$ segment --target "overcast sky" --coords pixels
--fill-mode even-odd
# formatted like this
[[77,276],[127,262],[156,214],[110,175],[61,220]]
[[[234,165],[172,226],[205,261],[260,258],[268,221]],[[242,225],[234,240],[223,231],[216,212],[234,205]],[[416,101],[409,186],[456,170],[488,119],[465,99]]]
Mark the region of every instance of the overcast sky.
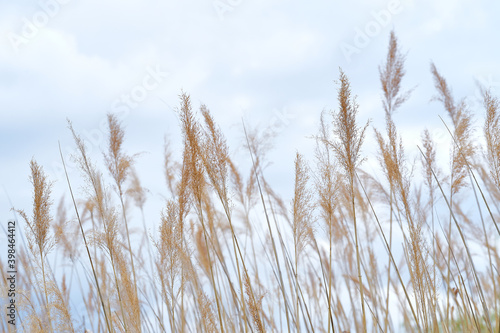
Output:
[[[9,198],[17,209],[30,209],[29,161],[33,157],[42,165],[55,183],[55,202],[66,191],[67,185],[60,172],[59,141],[66,159],[75,148],[65,121],[71,120],[77,132],[90,141],[96,159],[103,142],[101,124],[108,112],[120,113],[127,131],[126,142],[129,153],[144,152],[136,163],[143,184],[151,190],[149,219],[153,221],[159,217],[163,196],[167,194],[162,171],[164,135],[168,135],[177,149],[180,141],[178,121],[173,110],[179,105],[178,95],[183,91],[191,95],[194,107],[206,104],[227,136],[229,145],[239,164],[243,166],[250,161],[242,148],[242,119],[251,126],[270,127],[276,137],[268,158],[274,162],[266,171],[266,175],[288,201],[293,185],[293,158],[297,150],[310,158],[313,141],[307,137],[315,134],[321,110],[336,109],[336,80],[341,66],[349,78],[360,105],[360,121],[371,119],[373,126],[383,127],[378,68],[385,58],[390,30],[395,30],[402,48],[408,52],[403,87],[416,87],[412,96],[394,118],[410,152],[425,127],[430,128],[437,141],[445,133],[437,115],[444,115],[441,105],[430,101],[435,92],[428,65],[433,61],[452,87],[457,98],[466,97],[478,119],[482,117],[475,80],[500,92],[499,1],[373,1],[196,0],[174,1],[144,0],[50,0],[18,1],[0,3],[0,176],[0,219],[3,223],[11,217]],[[366,155],[374,156],[373,132],[370,128],[365,149]],[[70,177],[76,181],[80,173],[70,168]]]

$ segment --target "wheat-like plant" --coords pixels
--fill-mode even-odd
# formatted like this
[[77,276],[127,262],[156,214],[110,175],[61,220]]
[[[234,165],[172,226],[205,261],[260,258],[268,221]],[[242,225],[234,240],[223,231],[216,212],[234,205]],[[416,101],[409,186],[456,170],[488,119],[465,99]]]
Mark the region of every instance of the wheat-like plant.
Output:
[[[103,155],[92,155],[86,142],[69,122],[77,154],[73,157],[84,181],[81,191],[72,191],[73,175],[68,172],[61,152],[72,209],[64,196],[53,213],[52,183],[34,158],[30,163],[30,180],[33,187],[32,215],[18,208],[27,242],[18,252],[18,332],[331,332],[500,332],[500,303],[498,201],[500,197],[500,120],[498,96],[483,88],[485,145],[477,140],[472,108],[463,100],[454,99],[450,86],[433,63],[430,68],[437,97],[448,117],[442,126],[450,132],[449,167],[444,167],[441,147],[429,129],[422,130],[419,156],[412,156],[413,149],[399,123],[398,113],[410,112],[407,104],[413,89],[406,90],[406,56],[394,31],[390,33],[384,62],[378,67],[382,102],[377,116],[385,118],[385,129],[370,129],[359,111],[365,105],[359,105],[347,74],[340,68],[336,107],[319,115],[312,161],[305,152],[296,152],[291,181],[293,192],[287,197],[281,195],[267,176],[274,132],[263,128],[251,129],[246,120],[241,126],[244,142],[240,147],[227,138],[207,105],[194,106],[189,94],[181,92],[176,112],[181,130],[179,155],[174,137],[164,141],[163,174],[157,176],[158,183],[165,181],[162,212],[150,212],[149,201],[158,195],[148,190],[136,161],[141,156],[125,150],[126,131],[117,114],[107,114],[107,139]],[[249,155],[244,168],[232,153],[236,148]],[[377,151],[365,151],[365,141],[371,137]],[[0,279],[1,292],[8,291],[9,281]],[[380,163],[365,167],[364,160],[375,158]],[[4,320],[0,325],[2,331],[14,332]],[[4,271],[7,264],[0,259],[0,270]]]

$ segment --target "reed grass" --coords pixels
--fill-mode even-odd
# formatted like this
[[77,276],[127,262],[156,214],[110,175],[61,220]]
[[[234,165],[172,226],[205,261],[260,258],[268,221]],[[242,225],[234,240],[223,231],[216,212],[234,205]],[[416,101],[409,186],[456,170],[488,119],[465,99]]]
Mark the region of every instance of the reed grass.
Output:
[[[385,129],[371,129],[362,114],[347,73],[340,69],[337,84],[337,105],[319,115],[313,160],[308,161],[303,151],[295,153],[294,171],[292,200],[281,197],[266,176],[273,135],[265,129],[252,129],[243,122],[244,145],[232,147],[206,105],[195,108],[188,93],[180,93],[177,114],[182,134],[179,161],[173,150],[175,137],[165,141],[164,170],[164,207],[153,221],[147,207],[152,195],[142,186],[140,170],[133,165],[141,156],[125,151],[126,130],[116,115],[108,114],[108,136],[102,159],[96,161],[72,123],[68,123],[78,153],[74,157],[85,185],[78,193],[72,189],[73,175],[65,174],[71,200],[61,198],[54,218],[52,191],[54,185],[34,159],[30,163],[30,179],[33,190],[32,215],[16,208],[28,246],[19,253],[19,301],[18,332],[402,332],[500,332],[499,228],[498,223],[500,192],[500,118],[498,97],[483,89],[483,110],[471,110],[464,100],[455,99],[451,87],[433,63],[429,75],[434,79],[435,97],[447,115],[441,126],[450,133],[449,164],[445,165],[430,130],[423,128],[418,156],[413,155],[398,123],[399,113],[404,114],[414,89],[406,89],[406,56],[395,33],[391,31],[386,55],[379,69],[381,100],[377,117],[385,118]],[[252,162],[241,169],[230,151],[242,148]],[[377,170],[368,169],[363,162],[368,159],[378,159]],[[475,117],[485,117],[481,132],[474,127]],[[14,332],[5,321],[1,322],[1,331]],[[367,151],[366,140],[374,142],[376,151]],[[4,278],[0,282],[2,292],[8,287]],[[484,145],[477,139],[478,133],[484,136]]]

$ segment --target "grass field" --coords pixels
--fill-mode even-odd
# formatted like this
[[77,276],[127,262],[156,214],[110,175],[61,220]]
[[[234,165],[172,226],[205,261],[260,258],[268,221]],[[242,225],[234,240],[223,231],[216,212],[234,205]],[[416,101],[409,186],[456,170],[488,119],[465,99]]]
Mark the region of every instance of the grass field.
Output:
[[[74,179],[59,180],[56,186],[65,187],[68,195],[57,207],[51,193],[54,183],[34,159],[30,164],[33,189],[33,208],[15,207],[28,242],[27,252],[18,248],[17,332],[441,332],[500,332],[499,216],[500,184],[500,114],[498,98],[483,88],[483,108],[474,116],[483,119],[482,128],[474,128],[471,110],[465,101],[454,96],[449,82],[433,63],[429,69],[435,85],[434,103],[440,103],[448,116],[441,121],[450,138],[448,169],[440,167],[436,144],[430,132],[422,127],[418,156],[409,156],[393,115],[404,108],[414,89],[405,86],[405,52],[392,31],[385,59],[380,60],[380,118],[385,117],[385,128],[371,128],[370,123],[357,118],[359,106],[347,74],[340,68],[336,83],[338,104],[321,114],[314,137],[316,144],[314,159],[308,161],[300,151],[296,153],[293,201],[287,203],[270,186],[265,173],[268,138],[260,131],[240,125],[247,142],[242,148],[252,161],[248,173],[239,170],[229,153],[229,144],[206,105],[193,106],[189,93],[180,93],[177,111],[183,137],[171,139],[182,141],[182,160],[175,160],[169,146],[165,144],[164,175],[157,175],[170,195],[152,232],[147,229],[143,211],[148,196],[133,165],[141,156],[123,150],[123,141],[129,140],[117,115],[108,114],[107,147],[103,153],[102,170],[90,159],[86,144],[70,121],[68,126],[78,152],[75,158],[86,186],[82,189],[72,186]],[[364,169],[364,160],[375,155],[379,163],[376,175]],[[376,142],[377,151],[362,149],[367,140]],[[3,332],[15,332],[5,319],[1,323]],[[0,280],[1,289],[8,289],[8,280]],[[67,268],[54,273],[54,263]],[[6,263],[0,262],[2,272]]]

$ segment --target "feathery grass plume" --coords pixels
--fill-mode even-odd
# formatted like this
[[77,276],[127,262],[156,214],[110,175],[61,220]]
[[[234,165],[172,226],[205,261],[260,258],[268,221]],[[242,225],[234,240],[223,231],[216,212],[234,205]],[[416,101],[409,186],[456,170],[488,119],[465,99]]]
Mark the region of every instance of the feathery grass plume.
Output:
[[349,185],[354,187],[354,174],[357,168],[362,161],[360,154],[366,130],[369,124],[369,121],[362,128],[357,125],[356,118],[359,106],[355,97],[351,96],[351,90],[350,83],[344,72],[340,69],[339,83],[338,93],[339,111],[332,114],[334,127],[333,130],[338,140],[333,143],[333,148],[348,178]]
[[[379,67],[379,77],[383,92],[383,97],[382,102],[385,113],[386,123],[387,144],[385,144],[381,134],[375,130],[378,144],[379,144],[381,164],[389,184],[390,229],[389,244],[392,250],[392,226],[394,197],[394,193],[398,190],[394,187],[399,186],[402,190],[402,177],[401,173],[404,167],[402,164],[404,157],[403,146],[400,138],[398,143],[398,136],[394,122],[392,117],[394,113],[410,96],[412,90],[405,92],[401,92],[401,82],[406,72],[404,68],[406,57],[401,51],[394,31],[390,32],[389,45],[385,65]],[[389,298],[389,285],[391,266],[391,262],[389,259],[388,270],[386,308],[388,308]],[[388,313],[386,310],[386,319],[384,323],[384,328],[387,329],[387,319]]]
[[31,220],[23,210],[16,210],[24,219],[28,226],[27,232],[28,244],[30,250],[34,256],[38,256],[43,260],[55,244],[53,237],[50,233],[50,228],[52,220],[50,209],[53,203],[50,197],[53,185],[48,179],[41,166],[32,158],[30,165],[31,172],[30,181],[33,186],[33,210]]
[[[405,247],[405,252],[409,266],[412,284],[415,290],[417,309],[424,330],[430,329],[432,318],[432,308],[435,310],[433,299],[434,294],[432,285],[427,277],[428,275],[427,252],[421,229],[423,221],[416,216],[412,208],[410,185],[410,181],[411,175],[407,168],[405,155],[403,145],[401,138],[398,139],[395,127],[391,117],[387,117],[387,129],[389,140],[387,144],[377,130],[376,135],[382,157],[380,162],[385,166],[387,178],[391,188],[391,219],[393,212],[392,208],[393,200],[393,192],[396,195],[394,203],[397,212],[401,212],[408,224],[409,237]],[[388,303],[385,304],[387,309]]]
[[467,166],[470,160],[472,159],[476,149],[471,137],[472,133],[472,118],[463,101],[459,107],[459,111],[457,117],[457,122],[455,126],[454,136],[459,145],[454,154],[455,158],[453,164],[455,179],[452,185],[454,188],[454,192],[457,193],[461,188],[466,186],[465,179],[468,175],[467,170],[468,172]]
[[298,259],[304,248],[313,236],[312,232],[313,228],[313,213],[312,194],[308,187],[309,176],[308,171],[308,167],[301,154],[296,153],[295,164],[295,177],[294,196],[292,203],[293,224],[292,225],[294,237],[294,243],[296,254],[296,259]]
[[177,202],[179,211],[179,221],[181,230],[183,233],[184,223],[186,218],[191,208],[192,203],[190,187],[190,181],[191,183],[190,174],[190,170],[188,166],[189,160],[190,158],[187,154],[186,148],[185,148],[181,170],[181,178],[176,187],[177,198]]
[[[130,300],[137,300],[138,297],[136,271],[131,244],[125,205],[123,196],[124,192],[123,185],[131,171],[131,167],[134,161],[134,158],[124,153],[123,148],[124,135],[125,133],[119,120],[115,114],[108,113],[107,117],[109,130],[108,143],[108,152],[103,154],[106,166],[115,182],[116,188],[121,204],[123,220],[125,227],[128,249],[132,271],[133,281],[135,296],[131,297]],[[135,319],[139,320],[138,328],[138,332],[141,332],[140,318],[140,314],[139,317]],[[140,308],[132,309],[132,313],[140,313]],[[138,306],[138,302],[134,302],[130,304],[131,306]]]
[[175,332],[175,310],[180,289],[183,285],[185,281],[178,281],[179,279],[183,280],[182,273],[182,263],[181,259],[182,243],[183,239],[182,234],[182,226],[179,217],[179,207],[175,201],[167,201],[166,208],[162,213],[161,218],[161,223],[159,229],[159,239],[154,243],[158,251],[158,259],[156,265],[159,275],[163,298],[170,313],[170,318],[171,329]]
[[207,276],[208,277],[210,277],[210,267],[211,263],[209,259],[208,253],[209,249],[208,250],[206,243],[205,245],[204,239],[203,228],[200,226],[195,232],[195,236],[194,234],[196,248],[198,252],[199,259],[199,263],[201,267]]
[[351,96],[351,90],[349,81],[344,72],[340,69],[338,96],[339,108],[338,112],[333,113],[333,129],[336,139],[332,147],[335,152],[347,178],[354,228],[357,268],[360,295],[362,311],[362,325],[363,332],[366,332],[366,315],[361,266],[361,257],[359,248],[358,231],[358,227],[356,217],[355,196],[354,187],[356,169],[362,161],[360,154],[366,130],[369,124],[368,121],[364,127],[359,127],[356,122],[356,118],[358,111],[358,105],[355,98]]
[[[439,188],[448,208],[450,214],[450,218],[454,223],[456,227],[463,245],[465,245],[459,249],[455,248],[452,249],[452,240],[455,239],[451,237],[451,220],[450,222],[450,226],[447,237],[448,245],[449,243],[448,250],[448,276],[446,279],[446,284],[450,287],[450,279],[451,271],[450,260],[453,259],[456,263],[456,252],[466,255],[468,260],[467,264],[468,266],[466,271],[468,280],[469,279],[473,278],[475,285],[470,287],[471,289],[475,287],[478,292],[482,308],[484,312],[483,316],[486,318],[486,323],[490,332],[492,329],[490,317],[490,312],[486,303],[481,282],[479,280],[479,272],[476,268],[476,264],[472,257],[471,252],[464,235],[463,229],[457,219],[457,215],[460,211],[459,206],[452,210],[451,199],[450,200],[446,197],[440,184],[435,175],[434,174],[435,179],[438,184]],[[449,301],[450,291],[448,291],[447,296],[448,296],[446,318],[448,320],[453,318],[449,316]],[[462,273],[458,272],[460,278],[464,277]],[[457,210],[457,213],[453,212]],[[457,268],[458,264],[456,264]]]
[[[54,311],[53,320],[55,328],[55,332],[75,332],[71,316],[68,299],[59,288],[56,284],[55,281],[51,281],[48,287],[49,289],[49,293],[51,294],[52,302],[51,306],[53,307]],[[64,277],[62,282],[64,283]],[[64,289],[64,284],[63,285],[63,291]]]
[[[387,124],[387,130],[389,138],[387,143],[383,138],[380,132],[375,130],[376,136],[380,151],[380,161],[386,175],[390,188],[390,222],[389,251],[392,251],[392,217],[394,213],[393,206],[397,214],[402,214],[408,224],[409,237],[405,239],[405,254],[407,259],[410,272],[411,281],[415,291],[415,298],[417,314],[421,318],[415,318],[419,327],[420,325],[420,320],[424,330],[430,329],[433,309],[435,310],[434,293],[435,288],[428,278],[427,252],[421,228],[423,220],[416,217],[412,207],[410,185],[410,181],[411,175],[407,168],[402,140],[397,135],[396,129],[390,115],[386,118]],[[389,293],[386,294],[386,307],[384,324],[386,331],[388,323],[387,319],[388,315],[388,297]],[[390,286],[390,274],[391,260],[388,267],[388,289]]]
[[406,56],[402,54],[398,46],[398,41],[394,31],[390,32],[389,48],[386,60],[385,66],[381,67],[379,65],[379,72],[380,80],[384,94],[383,105],[386,115],[391,116],[395,110],[409,98],[412,90],[403,93],[400,92],[401,86],[400,88],[401,81],[405,74],[404,64]]
[[52,188],[52,184],[48,179],[41,166],[32,158],[30,165],[31,172],[30,181],[33,186],[33,208],[32,217],[28,218],[27,214],[22,210],[16,210],[24,219],[28,227],[26,231],[28,242],[28,246],[34,258],[40,258],[39,264],[41,269],[44,297],[44,308],[49,327],[43,327],[50,332],[53,331],[51,309],[52,305],[49,302],[48,278],[46,272],[46,265],[45,260],[47,255],[55,244],[53,236],[49,233],[52,220],[50,209],[53,203],[50,197]]
[[[174,184],[175,177],[170,164],[171,156],[167,140],[165,143],[164,158],[164,165],[167,184],[172,194],[176,196],[177,200],[178,220],[179,231],[182,236],[184,233],[184,225],[192,204],[192,187],[193,179],[199,180],[199,162],[192,160],[195,158],[197,150],[197,144],[192,144],[193,139],[197,137],[191,133],[194,131],[198,131],[194,124],[195,120],[191,110],[191,105],[190,98],[187,94],[183,93],[179,96],[181,100],[181,108],[177,111],[181,122],[181,130],[183,138],[183,149],[182,162],[179,168],[180,174],[180,180]],[[185,282],[182,277],[180,286],[181,304],[181,330],[184,330],[184,296]],[[181,265],[181,271],[180,275],[184,278],[184,265]],[[181,243],[181,249],[184,249],[184,240]]]
[[123,185],[129,174],[132,165],[134,161],[133,157],[126,155],[123,151],[124,131],[119,120],[115,114],[108,113],[107,117],[109,130],[108,143],[108,152],[103,154],[108,170],[113,178],[115,180],[118,192],[121,196],[124,192],[123,189]]
[[213,310],[213,306],[212,302],[208,296],[200,289],[198,289],[197,298],[196,298],[199,307],[202,324],[205,332],[211,333],[215,333],[219,332],[216,322],[215,316]]
[[[385,66],[379,66],[379,76],[384,96],[382,102],[385,113],[386,121],[387,143],[385,143],[381,133],[375,130],[376,136],[380,151],[380,161],[389,184],[390,228],[389,244],[392,249],[392,228],[393,206],[393,195],[398,185],[400,189],[399,193],[404,195],[403,182],[403,177],[402,173],[404,168],[403,163],[404,157],[403,146],[400,138],[398,141],[398,136],[394,122],[392,117],[395,111],[410,97],[411,91],[401,92],[401,82],[405,74],[404,64],[406,56],[401,53],[395,33],[391,31],[389,42],[389,46]],[[389,259],[388,274],[388,287],[389,285],[391,261]],[[388,295],[385,302],[388,308]],[[387,319],[383,327],[387,328]],[[388,314],[386,310],[386,318]]]
[[[204,139],[202,146],[202,157],[206,172],[212,186],[215,190],[224,209],[225,214],[228,221],[232,237],[233,250],[236,261],[236,265],[241,293],[241,303],[244,316],[246,316],[246,306],[243,293],[244,285],[240,268],[240,259],[243,270],[243,274],[248,275],[248,271],[243,254],[241,250],[232,219],[231,210],[231,202],[228,193],[228,187],[227,183],[228,173],[228,165],[229,157],[227,143],[220,129],[216,127],[214,120],[210,112],[206,106],[202,105],[200,110],[204,118],[206,129]],[[249,284],[250,292],[253,293],[252,286]],[[246,319],[244,321],[246,326]]]
[[423,172],[424,182],[428,189],[431,202],[433,204],[434,197],[434,193],[436,186],[433,179],[433,172],[440,174],[436,161],[436,149],[430,133],[428,129],[425,129],[422,134],[422,143],[424,150],[424,156],[421,157],[421,161]]
[[[331,142],[330,135],[330,127],[325,118],[325,111],[323,110],[320,116],[320,124],[318,134],[315,138],[316,143],[315,154],[317,164],[317,168],[315,180],[315,185],[318,195],[318,202],[320,210],[320,214],[325,223],[329,241],[329,251],[327,264],[321,265],[328,268],[328,279],[327,298],[329,318],[328,332],[334,329],[332,314],[332,253],[334,240],[340,240],[343,235],[341,227],[335,215],[337,203],[337,194],[340,182],[337,167],[331,154],[330,146]],[[319,259],[323,262],[326,260]]]
[[[492,95],[490,91],[483,89],[483,102],[486,112],[486,117],[483,130],[486,140],[486,158],[489,168],[490,177],[483,177],[486,186],[493,197],[498,197],[500,193],[500,125],[499,102],[497,97]],[[490,267],[493,289],[495,296],[497,293],[497,282],[495,278],[496,275],[493,271],[493,266],[491,257],[492,253],[496,257],[498,257],[497,252],[492,250],[488,240],[488,235],[483,222],[484,237],[485,235],[484,244],[487,249],[490,262]],[[491,217],[499,235],[500,233],[495,218],[491,214]],[[484,175],[486,172],[485,168],[480,167],[479,169]],[[495,312],[497,312],[498,307],[497,302],[494,302],[495,306]],[[500,317],[497,324],[500,328]],[[486,203],[487,209],[490,210],[488,204]]]
[[[398,136],[394,122],[392,118],[393,113],[410,97],[411,90],[404,93],[401,92],[401,82],[405,74],[404,64],[405,60],[405,56],[401,53],[394,31],[391,31],[389,43],[389,48],[385,65],[379,67],[380,80],[384,96],[382,100],[386,118],[386,129],[388,142],[385,148],[383,146],[383,140],[380,133],[376,130],[376,135],[381,151],[381,161],[392,192],[395,185],[394,181],[398,180],[400,171],[398,169],[404,155],[402,149],[403,146],[401,140],[398,144]],[[402,148],[399,152],[397,148]]]
[[123,251],[115,251],[116,257],[117,269],[120,278],[119,282],[122,287],[123,293],[122,292],[123,302],[127,307],[126,318],[123,319],[128,321],[127,327],[130,331],[137,332],[141,332],[141,314],[140,303],[133,279],[134,274],[131,273],[132,268],[127,260]]
[[201,148],[204,153],[202,156],[206,171],[211,183],[220,199],[228,216],[230,215],[230,201],[227,190],[228,166],[228,149],[226,141],[220,129],[216,127],[214,120],[210,112],[206,106],[202,105],[200,109],[205,122],[206,128],[205,137]]
[[[226,140],[221,130],[216,125],[212,115],[209,110],[205,105],[201,105],[200,110],[204,120],[205,126],[203,133],[203,139],[200,146],[202,154],[201,158],[205,167],[205,171],[210,183],[223,207],[229,226],[232,236],[233,248],[237,266],[239,280],[241,281],[241,274],[239,266],[240,259],[238,254],[237,247],[239,247],[236,237],[236,232],[233,227],[232,216],[232,206],[230,198],[228,194],[228,167],[229,155]],[[213,224],[213,215],[214,210],[210,199],[205,196],[208,223],[212,233],[216,237]],[[216,238],[214,243],[217,247],[218,242]],[[241,303],[244,305],[243,293]],[[243,289],[243,283],[239,286]],[[223,228],[227,226],[220,225]]]
[[415,297],[417,313],[420,317],[422,328],[426,331],[431,330],[433,326],[432,322],[436,308],[434,301],[435,296],[434,291],[435,289],[431,281],[427,261],[428,254],[423,234],[421,230],[423,223],[417,218],[409,224],[409,243],[406,243],[405,252],[408,258],[409,267],[412,284],[415,293]]
[[189,172],[189,185],[191,193],[197,200],[201,201],[205,187],[206,182],[205,182],[203,162],[201,158],[202,154],[200,146],[201,130],[198,122],[192,110],[190,96],[182,92],[181,97],[181,107],[179,111],[178,110],[181,122],[184,145],[184,162],[185,166]]
[[[431,62],[431,72],[433,75],[435,87],[438,91],[438,95],[434,99],[442,102],[453,123],[453,130],[451,135],[453,140],[451,155],[451,179],[449,207],[450,217],[447,239],[451,239],[451,225],[452,220],[456,221],[453,215],[453,210],[454,206],[453,197],[463,188],[467,186],[466,179],[469,174],[469,166],[472,162],[476,147],[472,141],[472,116],[464,100],[456,102],[446,81],[439,73],[435,65]],[[450,291],[447,294],[447,302],[446,317],[449,318],[449,303]],[[448,271],[447,284],[449,285],[450,276],[451,272]],[[463,235],[457,222],[456,223],[460,235]],[[448,252],[448,262],[450,262],[452,255]],[[467,245],[464,238],[463,240],[468,252]],[[451,252],[451,247],[447,250]]]
[[87,192],[91,201],[104,228],[104,233],[98,230],[94,230],[95,238],[100,246],[104,248],[108,253],[115,283],[114,287],[116,288],[120,308],[121,316],[127,332],[127,322],[122,300],[118,275],[116,270],[117,264],[115,256],[115,252],[121,250],[117,245],[121,243],[118,238],[118,229],[117,216],[115,211],[111,205],[109,196],[105,189],[101,174],[96,168],[89,158],[85,144],[81,138],[75,131],[71,123],[68,120],[68,126],[73,136],[79,155],[74,157],[84,175],[88,187]]
[[[182,92],[181,97],[181,107],[179,111],[179,115],[181,122],[184,145],[183,160],[183,178],[181,181],[181,189],[183,180],[187,181],[188,188],[194,200],[194,204],[204,230],[205,241],[208,248],[208,233],[203,216],[203,198],[206,194],[206,181],[204,171],[203,151],[201,147],[202,141],[201,128],[192,110],[190,96]],[[210,264],[211,280],[214,290],[220,324],[220,328],[222,332],[224,331],[222,318],[223,310],[220,299],[220,291],[218,290],[213,268]],[[181,304],[183,304],[183,292],[181,289]],[[183,194],[179,192],[179,197]],[[211,255],[209,250],[208,255]]]
[[[398,136],[395,125],[390,116],[386,120],[386,127],[388,139],[387,142],[383,137],[382,133],[375,129],[375,134],[379,150],[379,161],[381,165],[388,182],[391,194],[397,191],[397,188],[403,185],[402,164],[404,160],[404,153],[402,140]],[[391,196],[391,204],[393,199]]]
[[472,116],[464,100],[457,102],[454,99],[446,81],[439,73],[435,65],[431,62],[431,69],[434,79],[435,87],[439,93],[434,99],[442,102],[451,119],[454,126],[453,136],[455,143],[452,150],[452,175],[451,186],[452,194],[458,193],[462,187],[468,186],[465,181],[468,174],[467,163],[473,158],[476,148],[472,141]]
[[252,317],[255,330],[260,333],[264,333],[265,329],[261,318],[262,306],[262,301],[264,294],[259,297],[255,295],[251,289],[251,285],[250,283],[248,273],[244,277],[245,291],[247,298],[247,303]]
[[[317,170],[315,180],[315,187],[318,193],[320,213],[328,228],[330,237],[334,236],[334,232],[340,231],[338,227],[333,225],[336,221],[335,215],[335,211],[337,204],[337,193],[339,189],[339,176],[337,170],[337,166],[330,152],[331,139],[329,137],[330,128],[325,119],[325,112],[323,111],[320,118],[320,125],[319,134],[315,137],[316,143],[315,155],[317,163]],[[337,234],[335,238],[339,238],[341,235]]]
[[294,197],[292,201],[292,209],[293,219],[292,228],[294,241],[295,261],[296,306],[296,321],[297,331],[300,331],[299,302],[299,292],[298,265],[299,257],[309,241],[312,241],[313,235],[312,227],[313,219],[312,212],[313,208],[312,203],[312,194],[308,188],[307,182],[309,181],[308,168],[302,156],[297,151],[295,161],[295,176]]
[[[147,195],[132,167],[133,158],[124,151],[124,132],[118,118],[109,115],[109,143],[104,154],[106,178],[91,162],[83,140],[72,130],[78,151],[78,165],[83,173],[87,197],[75,200],[66,174],[78,224],[64,210],[62,199],[55,219],[48,215],[51,228],[34,236],[36,227],[30,214],[24,214],[29,242],[18,253],[17,301],[20,331],[31,332],[65,331],[124,332],[222,332],[303,331],[314,332],[373,331],[390,332],[402,329],[411,332],[500,331],[498,292],[500,257],[492,232],[496,224],[484,224],[482,209],[486,205],[493,223],[496,217],[487,205],[500,198],[500,118],[497,98],[483,94],[486,117],[483,130],[486,137],[485,155],[481,165],[473,163],[468,144],[472,142],[470,115],[463,102],[454,100],[449,87],[434,67],[433,73],[438,95],[453,123],[451,134],[454,144],[450,149],[451,178],[444,178],[437,165],[438,149],[427,130],[422,133],[421,153],[423,177],[412,178],[413,166],[406,153],[395,117],[412,92],[404,92],[405,56],[395,35],[391,31],[387,54],[379,68],[382,106],[386,121],[384,130],[375,131],[374,142],[383,180],[360,168],[366,127],[357,123],[357,105],[346,76],[340,71],[337,109],[331,111],[332,122],[322,113],[316,139],[314,176],[300,153],[295,156],[295,190],[290,204],[285,201],[264,177],[265,155],[274,132],[258,130],[248,134],[243,124],[251,161],[249,176],[241,173],[235,160],[230,160],[227,140],[204,105],[198,113],[192,111],[190,96],[181,94],[178,112],[182,136],[182,163],[177,163],[167,143],[164,154],[166,190],[172,197],[166,202],[153,239],[153,252],[148,256],[149,245],[146,228],[138,246],[134,246],[135,237],[126,239],[122,222],[132,217],[128,204],[140,209],[144,226]],[[467,194],[464,174],[475,180],[470,182],[478,209],[477,213],[469,213],[470,198],[461,201],[458,194]],[[73,301],[78,287],[83,301],[81,309],[70,309],[69,300]],[[318,216],[323,234],[313,234],[307,223],[316,223]],[[382,245],[390,262],[380,262],[376,246]],[[383,227],[377,213],[379,207],[392,229]],[[89,261],[79,256],[82,239]],[[268,226],[266,231],[258,220],[263,212]],[[436,281],[440,281],[444,294],[438,298]],[[81,240],[72,241],[77,227],[81,232]],[[0,282],[1,291],[8,289],[5,276]],[[480,191],[485,204],[478,203],[476,190]],[[53,273],[49,266],[52,258],[58,267]],[[449,182],[449,195],[444,195],[443,184]],[[2,320],[0,330],[9,331],[8,324]],[[403,241],[391,243],[393,224],[395,237]],[[37,244],[40,239],[49,245],[41,249]],[[481,172],[482,183],[476,181],[475,172]],[[268,290],[273,296],[262,298],[263,290]],[[264,209],[253,210],[260,199]],[[449,214],[450,224],[442,221],[444,214]],[[431,214],[438,228],[430,225]],[[283,230],[283,222],[292,227]],[[0,272],[6,264],[0,260]],[[432,240],[433,250],[426,248]],[[59,245],[50,252],[52,243]]]
[[[428,188],[429,196],[429,205],[431,208],[431,213],[432,219],[434,222],[434,208],[435,192],[437,185],[433,178],[435,173],[438,179],[442,178],[440,169],[437,164],[436,157],[436,147],[431,135],[428,129],[425,129],[422,133],[421,137],[422,143],[423,149],[424,147],[423,154],[420,158],[422,167],[422,173],[424,180],[424,185]],[[434,227],[433,232],[434,234]]]
[[483,101],[486,112],[486,117],[484,127],[484,133],[486,140],[486,152],[487,160],[489,164],[491,177],[498,188],[500,189],[500,122],[499,101],[496,96],[492,96],[489,91],[485,91],[483,95]]
[[[437,185],[434,180],[434,173],[437,177],[441,177],[441,172],[437,165],[436,156],[436,150],[434,142],[428,129],[425,129],[422,134],[422,144],[424,149],[423,154],[421,157],[422,170],[424,179],[424,183],[428,189],[429,199],[426,205],[430,208],[431,220],[431,234],[434,238],[436,234],[435,227],[435,214],[434,210],[435,198],[435,192]],[[435,264],[431,266],[432,270],[431,287],[435,296],[437,293],[437,277],[436,266]],[[432,242],[432,257],[437,258],[436,245],[434,240]]]

